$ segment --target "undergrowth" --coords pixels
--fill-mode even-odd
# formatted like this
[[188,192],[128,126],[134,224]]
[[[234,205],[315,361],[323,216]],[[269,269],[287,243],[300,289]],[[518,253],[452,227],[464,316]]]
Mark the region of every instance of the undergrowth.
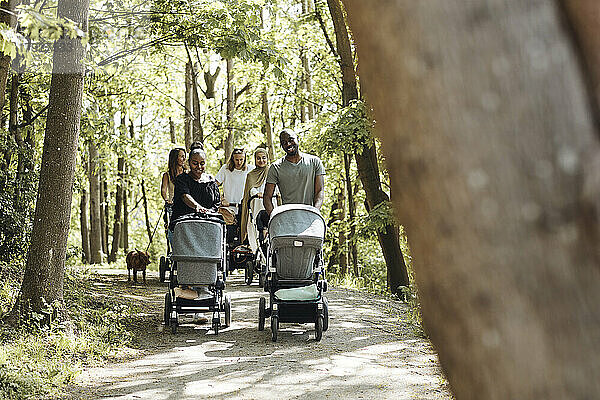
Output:
[[[104,297],[95,297],[91,291],[92,273],[86,270],[68,268],[65,275],[64,300],[70,319],[67,324],[54,321],[44,327],[40,322],[41,315],[29,312],[22,316],[16,327],[3,323],[0,330],[0,399],[32,399],[57,395],[65,385],[72,383],[74,378],[84,365],[93,365],[115,356],[119,350],[131,343],[132,335],[127,329],[126,322],[131,319],[135,311],[129,306]],[[15,299],[13,294],[4,289],[0,296],[3,313],[7,311],[5,305],[10,301],[5,298]],[[65,329],[66,325],[73,329]]]

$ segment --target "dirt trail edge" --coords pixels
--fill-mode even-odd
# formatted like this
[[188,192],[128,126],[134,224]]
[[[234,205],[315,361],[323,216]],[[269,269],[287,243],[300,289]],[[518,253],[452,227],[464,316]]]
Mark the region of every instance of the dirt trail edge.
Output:
[[314,324],[281,324],[277,343],[271,341],[269,319],[263,332],[257,330],[259,297],[268,295],[255,285],[246,286],[239,271],[228,279],[226,291],[232,298],[232,326],[219,332],[216,337],[207,325],[196,325],[189,319],[183,321],[175,335],[162,325],[163,304],[166,288],[151,272],[147,285],[127,283],[126,272],[104,270],[95,278],[94,287],[98,289],[97,296],[120,296],[141,304],[143,312],[136,317],[136,347],[126,361],[110,363],[102,367],[86,368],[63,398],[68,399],[289,399],[452,399],[438,364],[437,357],[429,342],[415,335],[412,328],[405,322],[407,310],[404,304],[361,292],[332,288],[327,293],[330,310],[330,325],[321,342],[314,341]]

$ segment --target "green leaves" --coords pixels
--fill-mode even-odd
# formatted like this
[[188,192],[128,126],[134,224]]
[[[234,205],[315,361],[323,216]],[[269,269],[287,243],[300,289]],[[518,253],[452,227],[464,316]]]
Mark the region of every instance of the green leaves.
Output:
[[372,133],[374,122],[371,117],[366,104],[361,100],[353,100],[348,107],[343,108],[336,114],[332,118],[328,126],[323,129],[321,135],[322,150],[328,154],[338,154],[339,152],[352,153],[360,153],[365,145],[369,147],[374,145]]

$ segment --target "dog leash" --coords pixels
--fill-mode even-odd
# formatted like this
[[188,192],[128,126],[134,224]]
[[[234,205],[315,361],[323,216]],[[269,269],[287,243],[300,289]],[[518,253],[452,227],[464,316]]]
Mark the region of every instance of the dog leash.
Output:
[[164,211],[164,206],[163,208],[155,226],[154,230],[151,236],[147,247],[145,251],[147,252],[150,246],[153,239],[154,235],[155,234],[159,223],[160,223],[162,215],[163,215]]

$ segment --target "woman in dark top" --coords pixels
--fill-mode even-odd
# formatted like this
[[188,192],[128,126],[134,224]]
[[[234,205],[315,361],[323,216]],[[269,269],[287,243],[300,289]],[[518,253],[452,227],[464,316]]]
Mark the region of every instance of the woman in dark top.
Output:
[[195,149],[190,152],[188,160],[190,168],[189,173],[183,173],[178,176],[175,181],[173,211],[171,223],[169,230],[173,230],[175,220],[184,215],[196,212],[215,212],[220,204],[220,196],[217,184],[213,177],[207,173],[205,173],[206,155],[202,149]]

